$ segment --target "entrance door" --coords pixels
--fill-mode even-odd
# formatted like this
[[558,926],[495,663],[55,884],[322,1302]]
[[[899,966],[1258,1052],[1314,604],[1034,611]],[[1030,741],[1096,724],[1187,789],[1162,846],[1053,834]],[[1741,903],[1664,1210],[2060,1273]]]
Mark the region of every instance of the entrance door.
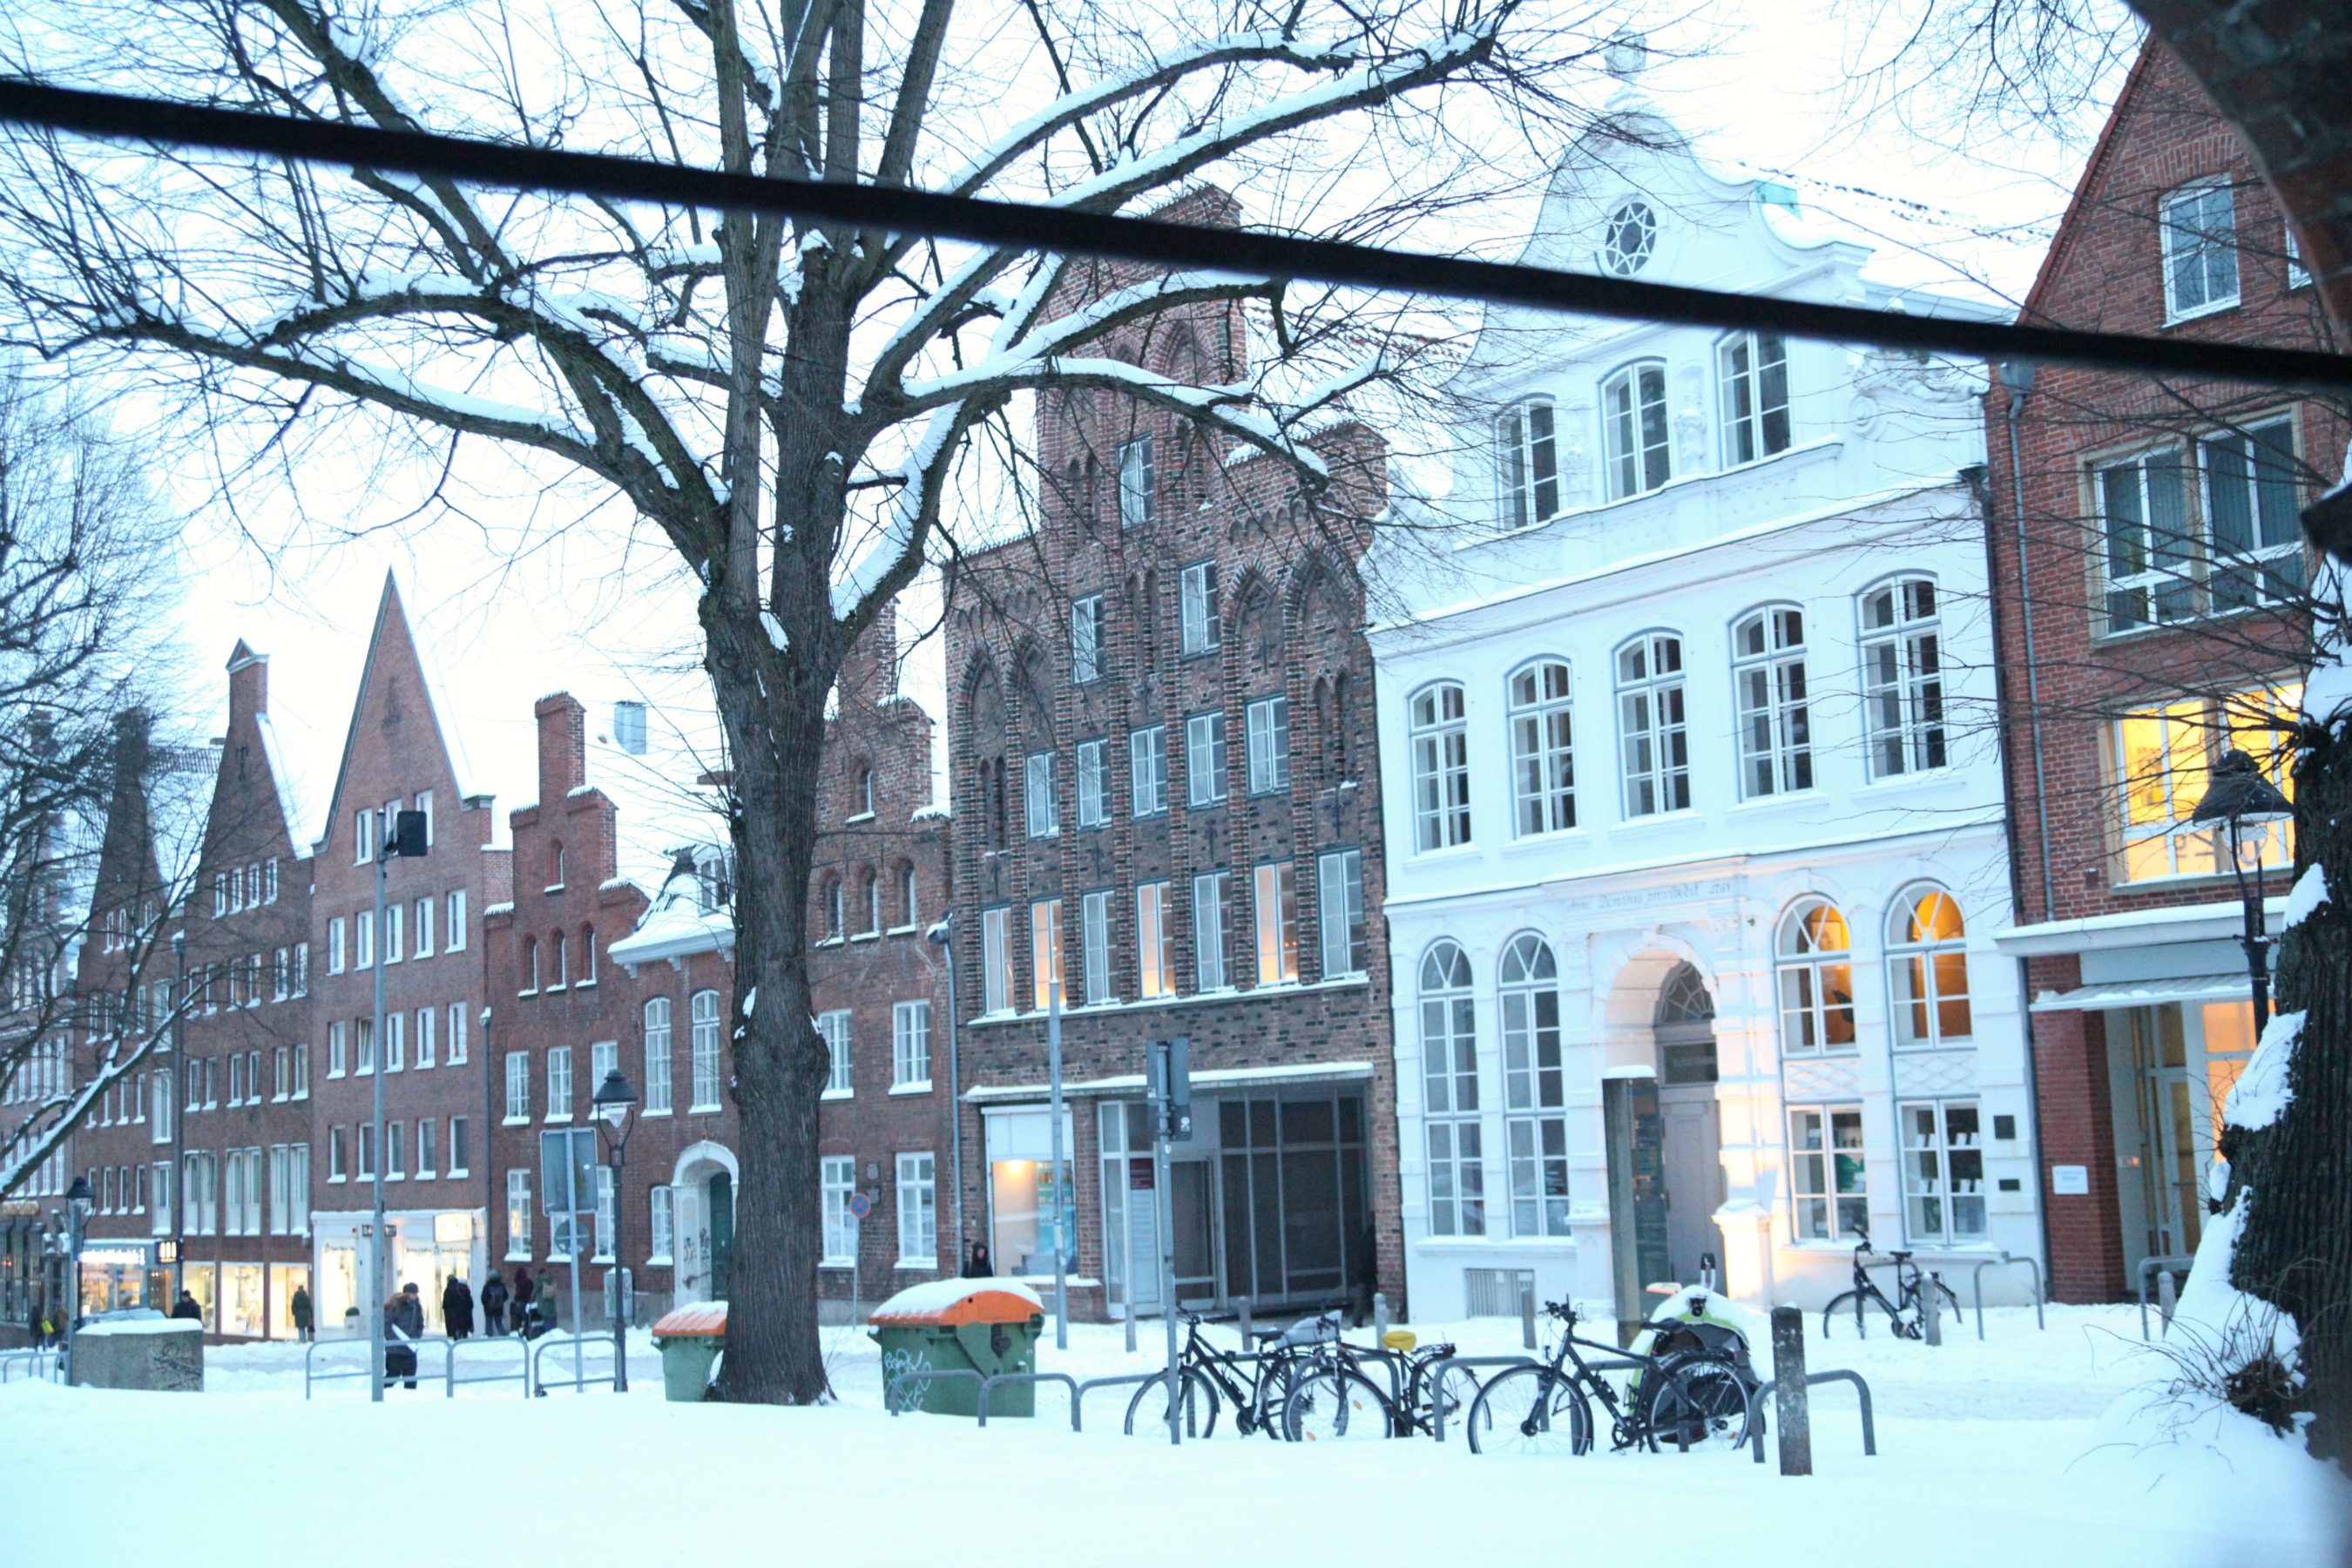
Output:
[[1662,987],[1654,1033],[1659,1055],[1658,1105],[1662,1126],[1659,1164],[1664,1188],[1664,1221],[1667,1277],[1681,1284],[1697,1283],[1706,1257],[1720,1262],[1723,1249],[1713,1216],[1727,1196],[1720,1158],[1720,1121],[1716,1092],[1717,1071],[1712,1000],[1697,971],[1687,963],[1677,966]]
[[710,1299],[722,1301],[729,1298],[730,1268],[735,1231],[731,1178],[722,1171],[711,1177],[708,1185]]

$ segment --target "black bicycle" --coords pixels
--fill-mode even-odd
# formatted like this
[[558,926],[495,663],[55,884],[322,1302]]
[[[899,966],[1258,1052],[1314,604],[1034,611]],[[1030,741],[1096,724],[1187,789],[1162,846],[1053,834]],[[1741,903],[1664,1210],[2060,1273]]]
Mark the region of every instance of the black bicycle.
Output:
[[[1290,1440],[1309,1443],[1354,1439],[1379,1439],[1433,1431],[1439,1419],[1456,1421],[1478,1391],[1476,1379],[1466,1367],[1436,1368],[1456,1353],[1454,1344],[1440,1343],[1402,1352],[1387,1347],[1376,1352],[1336,1340],[1291,1363],[1291,1388],[1282,1413],[1281,1434]],[[1394,1398],[1365,1370],[1367,1361],[1387,1362],[1382,1370]]]
[[[1579,1316],[1570,1302],[1550,1302],[1544,1310],[1562,1324],[1559,1341],[1548,1363],[1510,1368],[1489,1379],[1473,1401],[1464,1425],[1472,1451],[1583,1455],[1594,1447],[1594,1399],[1611,1416],[1612,1448],[1653,1451],[1670,1446],[1679,1450],[1737,1447],[1747,1440],[1752,1375],[1729,1353],[1676,1349],[1659,1355],[1640,1354],[1577,1336]],[[1601,1375],[1603,1371],[1632,1371],[1622,1395]],[[1582,1349],[1603,1352],[1607,1358],[1599,1369],[1584,1360]]]
[[[1923,1338],[1926,1292],[1931,1289],[1937,1293],[1938,1310],[1948,1320],[1957,1321],[1960,1310],[1956,1294],[1935,1274],[1922,1271],[1912,1260],[1913,1253],[1897,1249],[1882,1254],[1886,1262],[1874,1263],[1864,1261],[1872,1245],[1866,1226],[1856,1227],[1860,1241],[1855,1248],[1853,1268],[1853,1288],[1835,1296],[1822,1311],[1822,1336],[1831,1337],[1832,1323],[1850,1312],[1857,1337],[1867,1338],[1867,1318],[1872,1310],[1884,1314],[1893,1333],[1901,1338]],[[1890,1301],[1868,1271],[1870,1268],[1885,1267],[1890,1262],[1896,1271],[1897,1298]]]
[[[1177,1396],[1183,1436],[1204,1439],[1214,1432],[1222,1403],[1233,1404],[1234,1430],[1244,1437],[1261,1431],[1284,1435],[1284,1415],[1300,1371],[1337,1342],[1337,1317],[1328,1314],[1286,1330],[1255,1330],[1254,1352],[1223,1351],[1210,1344],[1201,1333],[1202,1316],[1187,1311],[1182,1314],[1188,1331],[1179,1359]],[[1164,1375],[1139,1384],[1127,1410],[1125,1430],[1128,1435],[1165,1434],[1169,1418],[1169,1384]]]

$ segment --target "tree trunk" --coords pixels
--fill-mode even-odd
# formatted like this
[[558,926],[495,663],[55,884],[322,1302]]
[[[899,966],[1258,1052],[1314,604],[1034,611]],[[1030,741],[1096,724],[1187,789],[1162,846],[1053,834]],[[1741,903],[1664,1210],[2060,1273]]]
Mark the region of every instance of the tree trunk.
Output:
[[2284,934],[2277,973],[2279,1012],[2304,1014],[2299,1040],[2287,1065],[2288,1102],[2272,1125],[2260,1129],[2225,1128],[2222,1142],[2235,1184],[2252,1189],[2231,1268],[2231,1284],[2290,1314],[2300,1331],[2306,1403],[2317,1417],[2307,1436],[2312,1452],[2343,1465],[2352,1457],[2352,1332],[2345,1313],[2352,1297],[2352,724],[2306,725],[2305,752],[2296,769],[2296,871],[2322,864],[2333,898]]
[[822,1231],[819,1216],[818,1106],[830,1072],[827,1053],[814,1027],[807,963],[806,894],[813,859],[826,683],[791,669],[760,628],[733,619],[714,596],[705,600],[706,661],[730,742],[733,796],[735,985],[730,1039],[742,1154],[727,1348],[715,1397],[743,1403],[811,1404],[828,1390],[818,1331],[817,1291]]

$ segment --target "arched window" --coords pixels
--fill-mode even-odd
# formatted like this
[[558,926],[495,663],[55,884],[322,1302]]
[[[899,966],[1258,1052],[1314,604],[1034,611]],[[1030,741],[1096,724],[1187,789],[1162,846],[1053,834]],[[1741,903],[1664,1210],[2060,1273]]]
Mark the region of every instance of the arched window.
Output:
[[841,941],[845,934],[845,900],[842,884],[837,877],[827,879],[823,888],[824,934],[825,941]]
[[1660,1053],[1661,1084],[1669,1086],[1717,1082],[1718,1066],[1713,1027],[1715,1005],[1700,973],[1687,962],[1677,965],[1662,986],[1653,1031]]
[[1570,666],[1563,660],[1546,658],[1525,665],[1509,678],[1508,689],[1515,830],[1521,837],[1570,829],[1576,825]]
[[1559,489],[1556,452],[1554,405],[1549,398],[1533,398],[1509,407],[1496,419],[1496,433],[1498,513],[1503,526],[1517,531],[1549,520],[1559,510]]
[[878,934],[882,928],[882,903],[880,880],[876,871],[869,867],[862,873],[863,906],[868,933]]
[[1467,762],[1465,705],[1463,687],[1454,682],[1441,682],[1423,689],[1412,699],[1410,714],[1417,848],[1430,850],[1467,843],[1471,837]]
[[909,863],[901,863],[898,869],[899,901],[903,927],[913,928],[919,921],[918,890],[915,868]]
[[1809,700],[1803,612],[1792,605],[1759,608],[1737,622],[1733,634],[1733,669],[1737,700],[1743,798],[1759,798],[1812,787]]
[[1568,1229],[1568,1183],[1559,1001],[1554,952],[1541,938],[1530,931],[1513,938],[1496,969],[1504,1054],[1506,1123],[1513,1235],[1565,1237]]
[[560,840],[551,841],[548,852],[548,889],[551,890],[564,885],[566,874],[564,847]]
[[1601,395],[1606,473],[1610,500],[1621,500],[1656,489],[1669,480],[1671,469],[1664,363],[1648,362],[1624,367],[1603,382]]
[[860,765],[855,770],[852,803],[852,817],[873,816],[875,811],[874,781],[871,767]]
[[566,934],[560,931],[551,934],[550,944],[552,959],[552,972],[551,988],[562,988],[569,982],[569,953]]
[[1963,916],[1956,900],[1944,889],[1928,887],[1907,891],[1889,912],[1886,935],[1896,1046],[1925,1048],[1973,1043]]
[[1834,905],[1815,897],[1795,904],[1780,921],[1775,950],[1783,1055],[1816,1055],[1853,1050],[1855,1044],[1850,939],[1846,920]]
[[644,1075],[644,1109],[646,1114],[667,1114],[672,1110],[671,1046],[671,999],[664,995],[648,999],[643,1006]]
[[1651,631],[1620,647],[1614,655],[1625,816],[1631,818],[1687,809],[1691,803],[1685,711],[1683,653],[1679,637],[1672,633]]
[[691,1111],[714,1112],[719,1110],[720,1078],[719,1073],[720,1010],[719,992],[706,989],[692,995],[690,1005],[691,1033]]
[[540,988],[539,946],[535,937],[525,937],[523,943],[522,980],[524,993],[536,993]]
[[593,986],[597,981],[596,964],[597,961],[595,934],[592,925],[582,928],[579,940],[580,954],[581,984]]
[[1923,576],[1882,584],[1864,592],[1859,603],[1866,751],[1871,777],[1876,779],[1940,768],[1947,763],[1947,735],[1941,673],[1939,611],[1936,583]]
[[1428,1165],[1429,1227],[1432,1235],[1485,1235],[1486,1224],[1474,1005],[1470,964],[1460,945],[1444,939],[1429,948],[1421,965],[1419,988]]

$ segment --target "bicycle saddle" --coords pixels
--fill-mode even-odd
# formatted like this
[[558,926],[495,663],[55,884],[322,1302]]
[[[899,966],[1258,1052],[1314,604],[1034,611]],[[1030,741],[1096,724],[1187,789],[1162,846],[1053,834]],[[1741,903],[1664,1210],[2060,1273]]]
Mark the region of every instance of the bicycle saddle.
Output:
[[1885,1255],[1898,1263],[1906,1261],[1914,1256],[1913,1252],[1906,1250],[1895,1250],[1889,1252]]

